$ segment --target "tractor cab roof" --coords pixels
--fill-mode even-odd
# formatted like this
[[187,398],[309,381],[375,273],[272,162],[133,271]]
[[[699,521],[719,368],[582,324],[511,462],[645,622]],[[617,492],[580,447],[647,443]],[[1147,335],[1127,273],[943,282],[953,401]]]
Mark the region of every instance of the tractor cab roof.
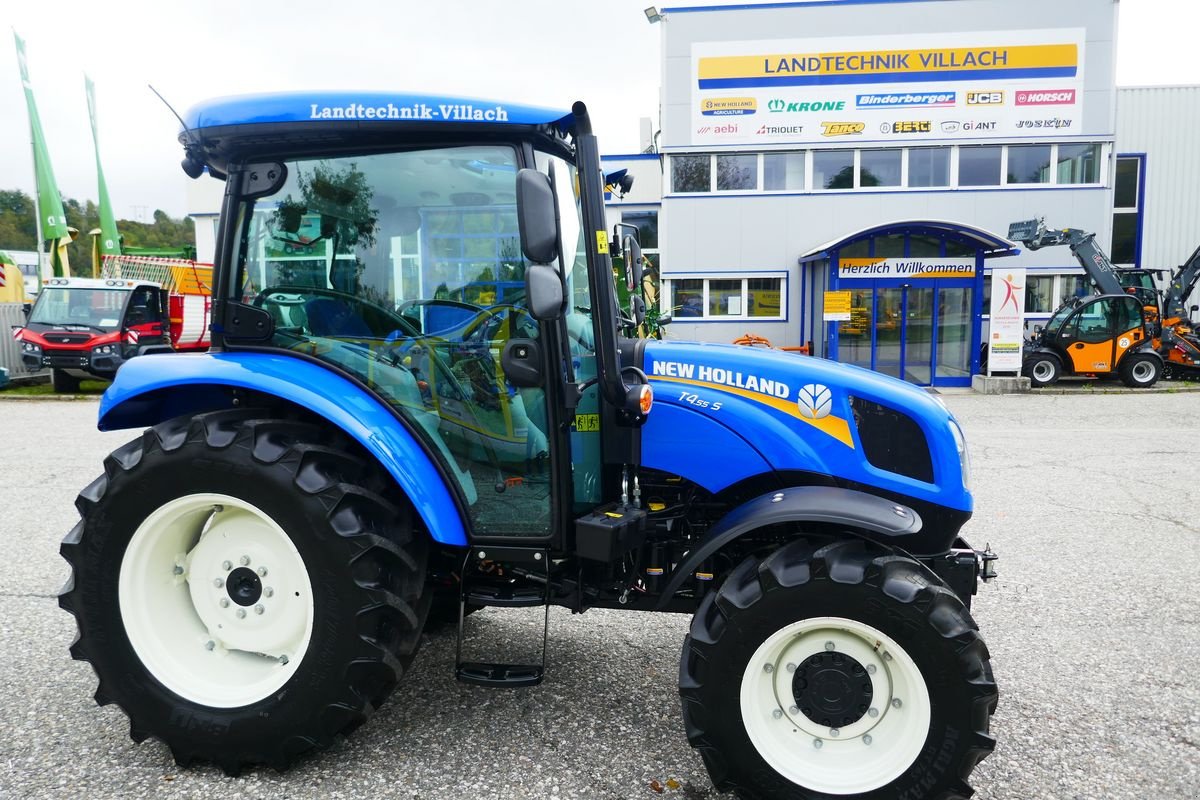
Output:
[[43,288],[94,289],[129,291],[142,286],[150,286],[156,288],[160,288],[159,284],[147,281],[115,278],[51,278],[43,281]]
[[[559,141],[575,129],[575,117],[568,111],[470,98],[387,92],[348,92],[318,91],[262,94],[216,98],[192,106],[182,117],[185,128],[178,137],[186,149],[222,174],[231,160],[278,152],[282,144],[289,150],[363,145],[370,146],[374,139],[395,139],[398,133],[436,137],[470,136],[505,134],[517,130]],[[286,139],[279,134],[286,127]]]

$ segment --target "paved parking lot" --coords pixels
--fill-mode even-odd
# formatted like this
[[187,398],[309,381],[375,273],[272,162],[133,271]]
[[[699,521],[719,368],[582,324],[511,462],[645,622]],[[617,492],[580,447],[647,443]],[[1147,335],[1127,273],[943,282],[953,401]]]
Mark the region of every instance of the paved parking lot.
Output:
[[[94,706],[92,670],[67,656],[75,625],[54,599],[68,572],[57,552],[59,540],[74,522],[73,495],[99,471],[102,456],[131,436],[94,431],[95,403],[1,402],[0,408],[0,797],[412,798],[651,798],[651,781],[679,781],[663,797],[714,798],[701,763],[684,739],[675,686],[679,648],[687,618],[613,612],[552,617],[551,669],[545,685],[505,693],[458,684],[452,679],[453,637],[429,639],[408,678],[380,713],[339,747],[309,759],[285,775],[263,768],[233,780],[207,766],[181,772],[160,743],[132,744],[122,712]],[[974,544],[990,542],[1001,555],[999,580],[981,591],[974,610],[992,651],[1002,699],[992,728],[1000,747],[974,774],[980,799],[1161,800],[1195,797],[1200,779],[1200,580],[1200,398],[1195,393],[1097,396],[950,396],[945,399],[964,424],[972,449],[978,511],[966,531]],[[499,641],[515,636],[522,621],[489,611],[476,615],[473,632]]]

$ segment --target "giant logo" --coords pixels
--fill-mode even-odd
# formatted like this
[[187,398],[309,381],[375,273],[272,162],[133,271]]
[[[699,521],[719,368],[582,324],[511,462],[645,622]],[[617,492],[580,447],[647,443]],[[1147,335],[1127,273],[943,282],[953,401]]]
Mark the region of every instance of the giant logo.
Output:
[[797,402],[801,416],[813,420],[821,419],[830,415],[832,408],[832,395],[828,387],[821,384],[807,384],[800,389]]

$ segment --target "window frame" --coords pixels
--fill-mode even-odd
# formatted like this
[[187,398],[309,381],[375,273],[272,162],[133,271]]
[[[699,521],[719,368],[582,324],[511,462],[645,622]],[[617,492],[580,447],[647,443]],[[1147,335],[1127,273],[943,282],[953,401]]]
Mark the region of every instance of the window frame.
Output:
[[[662,276],[661,298],[668,306],[663,312],[673,312],[675,305],[675,282],[682,280],[702,280],[701,304],[703,317],[677,317],[672,321],[680,324],[735,322],[788,322],[789,305],[788,288],[789,274],[782,270],[759,271],[708,272],[674,273]],[[748,281],[756,279],[778,279],[780,283],[780,314],[773,316],[755,316],[747,314],[748,304]],[[709,315],[709,282],[714,281],[737,280],[741,282],[741,315]]]

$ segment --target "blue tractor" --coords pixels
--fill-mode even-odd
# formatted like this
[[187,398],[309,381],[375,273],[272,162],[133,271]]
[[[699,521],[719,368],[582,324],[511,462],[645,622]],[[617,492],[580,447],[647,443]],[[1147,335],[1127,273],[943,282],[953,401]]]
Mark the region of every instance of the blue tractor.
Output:
[[123,366],[100,405],[100,429],[146,429],[106,459],[103,474],[78,495],[81,520],[61,545],[74,574],[59,599],[80,629],[72,654],[94,666],[99,704],[116,703],[129,715],[134,740],[158,737],[182,764],[208,759],[232,774],[259,762],[279,768],[351,731],[384,702],[408,669],[425,631],[458,626],[457,678],[489,687],[525,687],[544,679],[545,646],[539,663],[496,663],[463,658],[464,617],[482,607],[562,606],[692,614],[678,672],[684,727],[718,788],[757,798],[958,798],[972,793],[965,779],[995,745],[987,732],[998,695],[985,645],[968,610],[979,579],[991,577],[991,557],[959,537],[972,512],[967,449],[958,422],[934,396],[897,380],[823,360],[749,348],[628,338],[643,309],[619,310],[611,256],[640,264],[637,241],[611,242],[606,232],[599,150],[582,102],[568,113],[508,104],[412,95],[309,93],[219,99],[192,108],[183,119],[184,170],[193,177],[206,170],[226,183],[216,256],[211,353],[139,358]]

